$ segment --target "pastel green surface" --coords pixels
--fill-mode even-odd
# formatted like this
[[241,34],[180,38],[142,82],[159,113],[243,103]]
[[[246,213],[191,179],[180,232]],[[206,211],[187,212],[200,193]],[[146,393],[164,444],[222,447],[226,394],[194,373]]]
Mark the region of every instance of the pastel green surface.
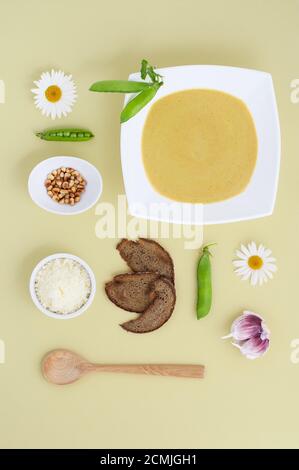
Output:
[[[294,0],[243,0],[185,0],[153,0],[145,16],[143,2],[132,0],[118,4],[88,0],[83,3],[68,0],[26,1],[12,0],[1,4],[0,57],[0,77],[6,83],[6,104],[0,104],[1,137],[0,141],[1,169],[1,241],[2,247],[0,336],[6,343],[6,364],[0,364],[0,447],[190,448],[195,447],[298,447],[298,400],[299,366],[290,362],[290,341],[299,336],[298,291],[298,196],[299,152],[298,130],[299,106],[290,102],[290,81],[298,77],[298,62],[295,47],[299,38],[298,24],[299,4]],[[85,158],[97,166],[103,175],[104,191],[101,200],[116,203],[117,194],[124,193],[119,156],[119,116],[124,96],[96,95],[88,90],[92,82],[113,77],[126,79],[129,73],[137,70],[143,56],[160,66],[204,63],[246,67],[268,71],[273,75],[280,115],[282,134],[282,163],[277,203],[273,217],[231,225],[210,226],[205,229],[205,243],[218,242],[213,249],[213,306],[208,316],[198,322],[195,316],[197,251],[184,251],[182,239],[161,241],[173,256],[176,270],[177,304],[172,319],[157,332],[139,336],[126,333],[117,325],[132,316],[109,303],[104,294],[102,285],[114,274],[124,271],[125,266],[115,249],[116,239],[99,240],[95,234],[96,215],[94,209],[75,217],[61,217],[45,212],[33,204],[27,193],[27,178],[32,167],[46,157],[62,154]],[[62,250],[80,256],[94,269],[99,289],[93,305],[82,317],[63,322],[44,317],[34,306],[28,294],[28,280],[34,265],[45,256]],[[40,361],[44,354],[57,346],[72,349],[92,360],[106,362],[161,362],[202,363],[206,365],[206,378],[202,381],[120,375],[91,375],[73,386],[57,388],[46,383],[40,374]],[[35,130],[49,127],[54,124],[35,109],[30,89],[40,73],[53,67],[72,74],[78,87],[78,100],[71,115],[54,123],[65,127],[82,127],[92,129],[97,138],[84,144],[39,141],[34,134]],[[263,315],[272,333],[271,349],[263,359],[248,361],[221,336],[228,333],[231,322],[244,309],[251,309]],[[233,272],[231,262],[235,248],[251,239],[271,247],[278,261],[279,270],[273,281],[261,288],[254,288],[238,279]],[[143,21],[135,21],[139,13]]]

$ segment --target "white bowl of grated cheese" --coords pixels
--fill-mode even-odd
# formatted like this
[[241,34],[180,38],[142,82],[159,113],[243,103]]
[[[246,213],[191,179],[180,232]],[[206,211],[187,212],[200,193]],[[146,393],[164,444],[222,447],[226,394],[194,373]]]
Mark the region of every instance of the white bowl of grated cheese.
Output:
[[60,319],[68,319],[76,317],[82,314],[91,304],[94,298],[96,290],[96,282],[95,277],[90,267],[83,260],[76,256],[65,253],[58,253],[47,257],[40,261],[34,269],[31,275],[30,282],[30,292],[33,302],[40,311],[49,317]]

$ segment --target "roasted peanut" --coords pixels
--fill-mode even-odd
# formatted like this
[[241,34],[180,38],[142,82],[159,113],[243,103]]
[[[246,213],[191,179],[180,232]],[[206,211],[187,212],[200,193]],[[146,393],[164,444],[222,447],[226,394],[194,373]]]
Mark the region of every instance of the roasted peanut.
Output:
[[69,167],[60,167],[60,168],[53,170],[47,177],[44,184],[48,195],[55,201],[61,204],[68,204],[73,205],[81,200],[81,194],[85,191],[86,181],[82,176],[79,171]]

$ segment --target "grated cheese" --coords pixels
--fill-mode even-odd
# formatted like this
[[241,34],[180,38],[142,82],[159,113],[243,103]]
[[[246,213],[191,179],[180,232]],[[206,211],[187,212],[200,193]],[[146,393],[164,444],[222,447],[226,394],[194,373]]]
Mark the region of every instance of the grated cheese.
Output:
[[35,282],[35,286],[36,294],[43,307],[54,313],[64,314],[68,314],[76,311],[86,303],[91,293],[91,281],[88,272],[81,264],[74,260],[66,258],[59,258],[48,262],[43,266],[37,274]]

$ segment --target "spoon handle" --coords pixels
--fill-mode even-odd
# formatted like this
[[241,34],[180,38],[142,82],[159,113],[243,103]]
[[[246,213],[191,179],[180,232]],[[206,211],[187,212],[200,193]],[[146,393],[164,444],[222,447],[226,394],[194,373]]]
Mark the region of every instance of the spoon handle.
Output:
[[139,374],[152,375],[169,376],[191,378],[204,378],[204,366],[200,365],[176,364],[121,364],[109,365],[93,364],[89,364],[88,371],[107,372],[115,372],[124,373]]

